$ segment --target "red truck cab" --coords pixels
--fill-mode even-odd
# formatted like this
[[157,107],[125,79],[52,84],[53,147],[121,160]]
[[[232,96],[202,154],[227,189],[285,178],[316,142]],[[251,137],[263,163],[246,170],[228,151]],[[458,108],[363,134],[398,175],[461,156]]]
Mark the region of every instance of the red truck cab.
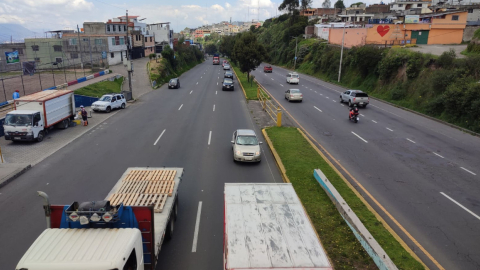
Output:
[[272,73],[273,70],[271,66],[270,65],[266,65],[265,67],[264,65],[264,73]]

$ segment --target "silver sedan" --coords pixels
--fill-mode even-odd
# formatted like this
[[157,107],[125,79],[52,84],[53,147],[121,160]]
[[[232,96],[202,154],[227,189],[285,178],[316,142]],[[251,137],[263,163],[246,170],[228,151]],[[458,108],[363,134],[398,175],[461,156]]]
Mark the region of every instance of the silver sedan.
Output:
[[289,102],[293,101],[297,101],[302,102],[303,100],[303,95],[300,91],[299,89],[290,89],[285,92],[285,100],[286,98]]

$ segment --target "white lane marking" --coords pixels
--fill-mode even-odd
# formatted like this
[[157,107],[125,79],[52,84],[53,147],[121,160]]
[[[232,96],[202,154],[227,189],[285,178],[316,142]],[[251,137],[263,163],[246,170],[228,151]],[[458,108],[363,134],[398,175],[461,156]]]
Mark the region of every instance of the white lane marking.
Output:
[[315,106],[314,107],[314,108],[321,112],[323,111]]
[[204,76],[201,76],[201,80],[203,77]]
[[346,105],[342,104],[340,105],[344,106]]
[[210,145],[211,139],[211,137],[212,131],[209,132],[208,145]]
[[328,99],[329,99],[329,97],[325,97]]
[[[322,95],[323,97],[323,94],[319,94]],[[315,90],[315,92],[316,92],[316,91]]]
[[411,142],[416,144],[416,142],[408,138],[406,138],[407,140]]
[[360,115],[364,117],[366,116],[362,114],[361,114]]
[[471,171],[470,171],[463,167],[459,167],[462,169],[472,174],[473,175],[477,175]]
[[218,90],[217,92],[216,90],[216,96],[217,94]]
[[218,78],[219,80],[219,77]]
[[393,132],[393,130],[387,127],[386,129]]
[[163,131],[157,139],[154,144],[154,147],[163,135],[166,130],[165,128]]
[[283,85],[281,83],[280,85],[283,87]]
[[192,249],[192,252],[196,252],[197,247],[198,235],[200,219],[201,215],[202,205],[202,201],[199,201],[199,205],[198,206],[196,222],[194,234]]
[[182,110],[180,109],[184,106],[183,105],[182,103],[178,110]]
[[198,85],[198,81],[196,84]]
[[372,122],[377,123],[376,121],[372,120],[371,119]]
[[475,217],[480,220],[480,216],[477,215],[465,207],[461,204],[456,201],[444,193],[442,192],[439,193],[441,194],[459,206],[469,213]]
[[271,80],[274,80],[272,77]]
[[213,111],[215,111],[215,103],[213,106]]
[[368,143],[368,141],[367,141],[361,137],[357,134],[352,131],[351,133],[353,134],[362,140],[366,143]]
[[334,102],[336,102],[336,100],[331,100]]
[[218,86],[218,81],[217,84]]
[[192,94],[193,90],[189,93]]
[[441,158],[445,158],[444,157],[440,155],[435,152],[432,152],[432,153]]

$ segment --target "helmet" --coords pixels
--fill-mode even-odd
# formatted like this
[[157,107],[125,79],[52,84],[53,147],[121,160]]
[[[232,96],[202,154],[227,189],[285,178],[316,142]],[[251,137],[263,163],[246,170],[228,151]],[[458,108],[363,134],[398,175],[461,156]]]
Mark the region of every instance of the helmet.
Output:
[[80,108],[84,108],[84,106],[82,105],[80,105]]

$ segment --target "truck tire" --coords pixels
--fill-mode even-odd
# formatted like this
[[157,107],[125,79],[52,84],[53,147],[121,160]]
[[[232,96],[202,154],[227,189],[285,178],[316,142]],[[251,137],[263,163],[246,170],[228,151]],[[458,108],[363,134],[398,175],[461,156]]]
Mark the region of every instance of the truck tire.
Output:
[[172,214],[168,222],[169,222],[166,229],[165,235],[165,239],[167,240],[171,240],[173,236],[174,230],[175,220],[174,213],[172,213]]
[[67,129],[68,128],[70,123],[69,119],[66,119],[62,122],[64,122],[63,125],[63,129]]
[[175,221],[177,220],[178,212],[178,202],[179,200],[177,196],[176,202],[174,208],[174,217]]
[[38,141],[36,142],[40,142],[43,141],[44,137],[44,132],[42,131],[40,131],[38,135],[36,140]]

